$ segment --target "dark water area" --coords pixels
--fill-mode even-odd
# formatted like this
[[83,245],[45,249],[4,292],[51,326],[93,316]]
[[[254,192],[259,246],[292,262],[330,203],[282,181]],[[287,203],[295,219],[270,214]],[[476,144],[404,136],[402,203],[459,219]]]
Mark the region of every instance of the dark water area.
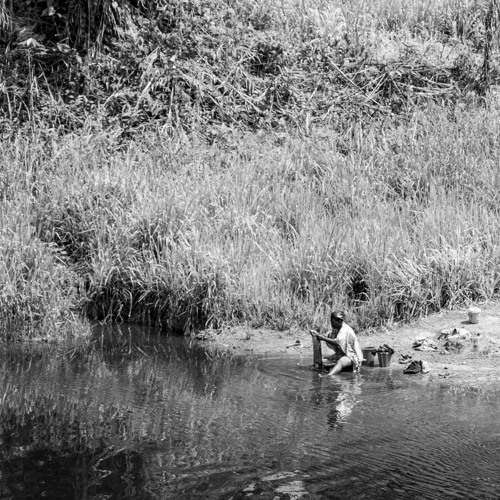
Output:
[[500,390],[471,391],[445,387],[428,375],[403,375],[401,365],[390,368],[363,368],[360,374],[346,373],[334,379],[320,379],[307,356],[250,359],[194,348],[186,338],[163,338],[154,333],[122,327],[111,333],[97,329],[93,346],[1,345],[0,420],[0,499],[245,499],[250,498],[273,499],[500,499]]

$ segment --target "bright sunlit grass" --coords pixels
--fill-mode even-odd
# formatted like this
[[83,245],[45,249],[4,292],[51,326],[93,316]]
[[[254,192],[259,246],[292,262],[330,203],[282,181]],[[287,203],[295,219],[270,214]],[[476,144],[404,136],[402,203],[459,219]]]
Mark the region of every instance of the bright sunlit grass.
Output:
[[[434,107],[415,115],[410,121],[362,128],[352,135],[347,156],[337,152],[338,137],[323,130],[309,138],[289,137],[284,141],[241,134],[230,149],[185,138],[169,139],[158,133],[136,139],[125,152],[107,153],[106,138],[81,135],[52,141],[41,167],[36,167],[36,181],[28,181],[20,172],[35,172],[30,153],[37,146],[25,138],[3,146],[4,157],[12,160],[2,168],[19,185],[2,204],[2,252],[3,314],[10,310],[14,317],[37,319],[37,324],[79,302],[91,318],[154,323],[184,329],[243,321],[280,328],[317,322],[331,306],[350,309],[357,327],[366,328],[394,318],[396,301],[402,301],[402,317],[409,318],[445,307],[491,298],[498,290],[500,259],[496,237],[500,229],[497,215],[499,184],[497,131],[500,121],[497,108],[456,109],[452,116],[447,108]],[[66,284],[70,275],[82,281],[73,303]]]

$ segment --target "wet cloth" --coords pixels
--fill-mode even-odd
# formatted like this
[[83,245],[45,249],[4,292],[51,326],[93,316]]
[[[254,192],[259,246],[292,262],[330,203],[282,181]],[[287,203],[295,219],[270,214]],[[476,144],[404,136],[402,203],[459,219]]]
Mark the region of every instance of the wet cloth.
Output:
[[358,340],[354,332],[350,326],[344,323],[336,336],[332,332],[327,336],[330,338],[336,340],[337,344],[334,346],[328,343],[325,344],[331,349],[335,351],[336,357],[340,358],[346,356],[351,360],[354,370],[358,371],[363,359],[363,354]]
[[412,346],[415,350],[422,351],[434,351],[438,349],[438,347],[433,339],[429,338],[419,338],[414,341]]
[[424,360],[421,360],[420,362],[422,370],[421,370],[424,375],[430,371],[430,367],[428,362]]
[[404,370],[403,373],[406,374],[416,374],[421,372],[422,368],[420,362],[415,360],[416,361],[412,361]]
[[403,373],[406,374],[414,374],[421,373],[425,374],[429,372],[430,371],[430,367],[428,362],[424,360],[414,360],[404,369]]

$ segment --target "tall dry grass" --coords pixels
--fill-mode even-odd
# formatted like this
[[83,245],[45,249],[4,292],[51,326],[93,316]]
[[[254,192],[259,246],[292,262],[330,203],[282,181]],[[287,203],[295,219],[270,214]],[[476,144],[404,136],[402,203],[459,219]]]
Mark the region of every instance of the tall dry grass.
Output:
[[500,112],[495,102],[488,107],[467,106],[450,108],[433,107],[414,114],[411,119],[354,127],[341,137],[323,129],[308,137],[229,133],[211,146],[193,136],[168,137],[159,130],[135,139],[124,151],[118,151],[112,137],[93,133],[47,138],[36,135],[2,143],[4,185],[2,203],[3,322],[7,311],[14,311],[13,317],[40,318],[62,315],[77,304],[92,319],[140,322],[187,330],[241,322],[283,328],[320,324],[331,307],[348,309],[355,326],[362,329],[396,319],[406,319],[448,307],[490,299],[498,292],[500,255],[498,248],[498,163]]
[[80,317],[77,292],[78,278],[71,268],[66,265],[62,251],[52,244],[43,243],[37,236],[31,215],[29,204],[23,198],[1,203],[0,209],[0,339],[14,340],[22,338],[35,338],[56,339],[85,332],[84,322]]
[[[482,103],[469,96],[442,106],[414,100],[406,115],[384,113],[362,122],[357,113],[331,114],[332,107],[310,121],[297,118],[298,128],[290,124],[289,131],[246,133],[222,124],[202,136],[171,125],[144,127],[124,143],[122,129],[105,126],[105,115],[79,116],[78,131],[63,134],[54,127],[41,127],[34,108],[27,127],[0,140],[0,326],[3,338],[54,334],[74,327],[78,312],[92,319],[149,323],[185,331],[240,322],[283,328],[320,324],[330,306],[349,309],[356,327],[363,329],[395,319],[406,319],[447,307],[492,298],[498,291],[498,142],[499,108],[494,98]],[[345,55],[363,61],[363,50],[382,63],[410,50],[440,66],[453,47],[455,58],[476,55],[484,37],[484,1],[448,0],[433,3],[397,1],[335,3],[318,0],[278,0],[271,2],[236,2],[231,15],[244,14],[258,32],[266,33],[264,48],[271,51],[274,39],[282,49],[300,40],[309,58],[315,45],[345,46]],[[374,85],[360,89],[355,82],[348,82],[366,105],[397,73],[384,67]],[[301,86],[294,87],[294,73],[306,73],[308,65],[283,68],[289,90],[307,111]],[[70,108],[49,95],[50,113],[71,112]],[[362,63],[353,70],[357,76],[364,72]],[[225,83],[208,79],[210,86]]]
[[245,1],[237,2],[236,6],[252,19],[257,19],[261,25],[266,23],[283,32],[293,41],[314,36],[337,38],[347,37],[352,42],[357,41],[367,43],[376,31],[391,33],[414,31],[430,36],[444,35],[456,39],[464,37],[479,36],[484,28],[484,18],[489,4],[489,0],[451,0],[427,1],[380,0],[376,2],[369,2],[365,0],[354,0],[349,2],[325,0],[262,0],[249,4]]

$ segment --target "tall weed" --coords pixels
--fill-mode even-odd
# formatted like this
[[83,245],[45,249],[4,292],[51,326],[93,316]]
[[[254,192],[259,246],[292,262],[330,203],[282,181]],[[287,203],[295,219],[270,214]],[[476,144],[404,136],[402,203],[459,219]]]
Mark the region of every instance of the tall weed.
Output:
[[0,206],[0,338],[10,340],[28,338],[57,339],[72,334],[84,334],[84,327],[78,317],[79,313],[77,291],[78,279],[74,272],[64,263],[64,257],[53,245],[45,244],[39,240],[26,212],[17,205],[10,203]]
[[[43,161],[37,171],[35,198],[32,189],[19,189],[21,199],[32,200],[23,204],[2,203],[5,218],[18,213],[26,226],[24,247],[50,251],[51,275],[69,272],[79,275],[78,300],[89,318],[156,324],[183,331],[240,322],[284,328],[317,322],[330,307],[344,307],[352,313],[356,327],[364,328],[392,320],[407,319],[441,309],[492,298],[498,293],[498,187],[497,162],[499,113],[493,102],[489,108],[466,106],[429,108],[406,121],[398,119],[354,128],[342,136],[326,129],[316,129],[311,137],[243,134],[233,133],[211,144],[182,134],[173,139],[160,130],[137,137],[127,150],[113,150],[113,139],[97,134],[66,136],[63,141],[55,138],[51,146],[58,156]],[[17,171],[26,171],[27,154],[19,154]],[[36,268],[50,265],[39,256]],[[27,278],[23,287],[40,286]],[[26,178],[12,177],[22,186]]]

